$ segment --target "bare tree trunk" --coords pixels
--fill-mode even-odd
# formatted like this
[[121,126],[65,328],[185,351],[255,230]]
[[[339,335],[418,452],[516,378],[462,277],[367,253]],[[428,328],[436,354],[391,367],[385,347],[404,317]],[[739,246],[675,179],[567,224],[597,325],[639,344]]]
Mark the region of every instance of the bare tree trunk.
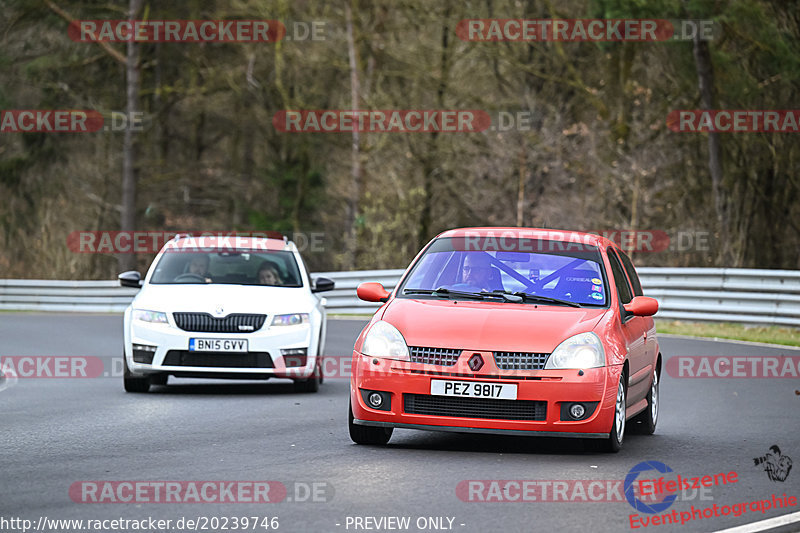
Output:
[[[433,178],[436,173],[440,174],[440,180],[446,179],[441,173],[439,162],[437,141],[439,131],[433,131],[430,136],[430,141],[423,166],[423,191],[422,206],[417,236],[418,248],[423,246],[432,238],[432,212],[434,195],[433,186]],[[445,93],[448,87],[449,63],[449,56],[450,52],[449,41],[450,28],[448,24],[450,13],[450,3],[446,2],[445,10],[443,16],[440,61],[440,79],[437,90],[437,108],[440,110],[444,109]]]
[[[719,233],[719,241],[721,245],[719,258],[725,266],[730,259],[729,227],[724,192],[722,188],[723,174],[721,163],[721,154],[719,132],[708,132],[709,170],[712,183],[713,202]],[[714,77],[708,43],[700,38],[698,32],[693,39],[693,51],[696,65],[702,110],[713,110],[713,91]]]
[[[132,40],[127,43],[126,70],[126,107],[128,123],[124,133],[123,150],[122,192],[121,211],[121,231],[134,231],[136,227],[136,148],[134,131],[130,124],[131,119],[138,113],[139,85],[140,68],[139,63],[139,44]],[[136,268],[136,256],[132,254],[121,254],[117,256],[120,271],[132,270]],[[129,19],[135,19],[140,11],[143,0],[129,0]]]
[[[352,159],[350,196],[347,202],[346,248],[347,252],[344,266],[345,270],[351,270],[356,266],[357,243],[357,228],[358,214],[361,191],[360,131],[355,126],[352,132]],[[346,28],[350,71],[351,91],[351,107],[354,111],[358,109],[359,82],[355,44],[352,12],[349,0],[345,0]]]
[[[631,202],[631,211],[629,227],[629,231],[636,232],[638,229],[638,207],[640,188],[640,170],[634,165],[633,171],[634,173],[633,186]],[[626,251],[633,261],[636,250],[635,244],[631,249]]]
[[524,226],[525,187],[526,177],[526,163],[527,155],[523,146],[519,150],[518,185],[517,212],[516,221],[516,226],[520,227]]

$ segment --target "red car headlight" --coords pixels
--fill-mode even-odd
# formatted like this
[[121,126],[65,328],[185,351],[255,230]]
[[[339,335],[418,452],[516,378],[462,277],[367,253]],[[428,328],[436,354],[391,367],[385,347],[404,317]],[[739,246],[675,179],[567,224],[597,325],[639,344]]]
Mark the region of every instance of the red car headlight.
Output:
[[393,326],[387,322],[383,321],[379,321],[372,325],[366,336],[362,345],[362,353],[369,356],[406,361],[410,361],[409,351],[406,343],[401,333]]
[[605,366],[605,358],[603,345],[596,333],[588,332],[572,336],[559,344],[549,357],[545,365],[545,369],[578,369],[593,368]]

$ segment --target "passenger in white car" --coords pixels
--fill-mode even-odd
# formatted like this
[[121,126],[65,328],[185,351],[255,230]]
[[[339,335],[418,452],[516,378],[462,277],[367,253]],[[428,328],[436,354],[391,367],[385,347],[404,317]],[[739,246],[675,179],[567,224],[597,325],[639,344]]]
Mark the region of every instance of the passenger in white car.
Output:
[[258,280],[260,284],[267,285],[278,286],[283,285],[276,267],[265,260],[261,265],[258,272]]

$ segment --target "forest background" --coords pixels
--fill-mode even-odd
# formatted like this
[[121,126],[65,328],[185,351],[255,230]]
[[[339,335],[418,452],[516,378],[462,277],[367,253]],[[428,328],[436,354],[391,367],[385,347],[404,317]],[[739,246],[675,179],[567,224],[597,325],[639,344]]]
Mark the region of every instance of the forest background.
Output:
[[[436,234],[451,227],[491,225],[590,230],[658,230],[673,238],[673,247],[657,253],[634,253],[638,265],[800,269],[800,135],[789,133],[696,133],[671,131],[666,122],[670,112],[683,109],[794,109],[800,100],[800,3],[790,0],[453,0],[219,1],[1,0],[0,5],[0,109],[94,109],[109,118],[113,112],[144,117],[136,130],[91,133],[0,133],[0,278],[110,279],[126,268],[147,269],[153,254],[76,254],[66,243],[72,232],[105,230],[170,231],[277,231],[322,236],[321,244],[303,252],[313,271],[401,268]],[[460,39],[455,28],[462,19],[616,18],[706,20],[714,22],[714,38],[655,42],[473,42]],[[92,43],[72,41],[67,32],[69,19],[127,19],[163,20],[270,19],[283,21],[292,37],[295,28],[323,28],[316,38],[265,43]],[[524,127],[453,133],[286,133],[273,126],[279,110],[485,109],[496,121],[501,114],[527,117]],[[688,247],[686,237],[706,236]]]

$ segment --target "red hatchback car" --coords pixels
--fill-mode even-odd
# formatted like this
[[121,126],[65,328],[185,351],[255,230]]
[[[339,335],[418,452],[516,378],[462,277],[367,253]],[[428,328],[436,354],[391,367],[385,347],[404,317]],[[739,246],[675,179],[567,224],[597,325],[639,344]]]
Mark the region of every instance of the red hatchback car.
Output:
[[384,303],[355,342],[352,367],[349,427],[351,439],[358,444],[387,444],[394,428],[605,439],[609,451],[620,450],[627,421],[635,417],[647,433],[654,432],[658,415],[659,378],[662,361],[652,317],[659,307],[656,300],[643,296],[641,285],[630,258],[610,240],[587,233],[521,228],[471,228],[446,231],[435,238],[417,255],[391,295],[378,283],[362,283],[356,292],[362,300]]

